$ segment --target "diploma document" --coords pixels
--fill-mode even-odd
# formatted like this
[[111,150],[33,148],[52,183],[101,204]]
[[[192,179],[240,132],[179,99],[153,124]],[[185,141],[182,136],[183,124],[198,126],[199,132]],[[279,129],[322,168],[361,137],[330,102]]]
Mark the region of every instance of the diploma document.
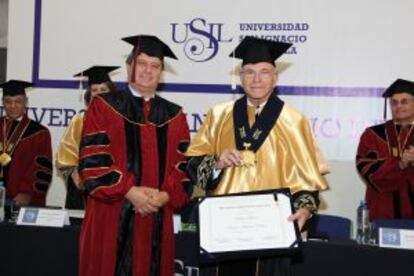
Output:
[[262,251],[266,252],[283,249],[288,250],[298,247],[298,233],[297,228],[293,222],[288,221],[288,217],[292,214],[292,207],[290,194],[284,190],[276,190],[257,193],[251,193],[201,198],[199,205],[199,232],[200,254],[234,253],[239,252],[239,256],[243,251],[247,251],[254,256],[260,256]]

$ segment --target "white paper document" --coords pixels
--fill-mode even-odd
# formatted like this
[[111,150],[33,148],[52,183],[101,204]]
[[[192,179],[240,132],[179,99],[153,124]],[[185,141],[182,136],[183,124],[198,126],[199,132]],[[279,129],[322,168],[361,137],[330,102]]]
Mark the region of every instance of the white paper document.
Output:
[[379,231],[379,243],[380,247],[398,248],[403,249],[414,249],[414,230],[397,229],[387,228],[380,228]]
[[16,224],[19,225],[45,226],[56,227],[62,227],[66,224],[69,224],[69,218],[67,210],[57,209],[38,208],[28,207],[22,207],[19,212],[18,218]]
[[182,229],[181,219],[181,215],[177,214],[174,214],[173,217],[173,224],[174,234],[178,234]]
[[200,247],[204,250],[210,253],[214,253],[234,251],[288,248],[294,244],[297,239],[294,223],[288,221],[288,216],[292,214],[290,197],[282,193],[278,193],[276,201],[273,193],[266,194],[257,194],[234,196],[214,197],[206,198],[199,204],[199,217]]

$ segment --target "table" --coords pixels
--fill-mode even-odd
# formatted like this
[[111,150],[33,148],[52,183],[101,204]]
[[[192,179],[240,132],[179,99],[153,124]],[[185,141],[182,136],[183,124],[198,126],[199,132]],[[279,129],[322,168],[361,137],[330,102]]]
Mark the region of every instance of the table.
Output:
[[62,228],[19,226],[2,223],[0,226],[0,275],[8,276],[27,275],[33,276],[37,275],[48,276],[70,276],[77,275],[78,267],[79,236],[80,230],[80,226],[71,226]]
[[414,273],[411,268],[414,261],[414,250],[380,248],[375,246],[363,245],[359,245],[352,241],[342,242],[344,241],[318,242],[308,242],[304,245],[302,254],[294,259],[293,271],[293,275],[331,275],[362,276],[375,275],[379,276],[386,275],[397,276],[414,275]]
[[[80,226],[66,226],[62,228],[32,227],[7,224],[0,224],[0,275],[11,276],[29,275],[34,276],[73,276],[77,275],[78,267],[79,233]],[[381,275],[404,276],[414,274],[410,269],[414,260],[414,251],[408,250],[387,249],[369,246],[361,246],[351,241],[332,241],[328,242],[316,241],[311,241],[303,244],[302,252],[295,255],[292,270],[294,275],[306,276],[313,275],[322,276],[341,275],[354,276]],[[175,263],[176,276],[198,276],[196,243],[196,234],[191,232],[181,232],[176,238],[177,251]]]

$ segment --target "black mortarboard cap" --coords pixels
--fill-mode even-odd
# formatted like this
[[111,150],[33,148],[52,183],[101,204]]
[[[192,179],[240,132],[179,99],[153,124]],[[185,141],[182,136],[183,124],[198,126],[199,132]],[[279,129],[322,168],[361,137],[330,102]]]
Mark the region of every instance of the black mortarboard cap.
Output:
[[248,64],[252,64],[260,62],[267,62],[272,64],[276,64],[274,62],[292,46],[292,43],[287,43],[256,38],[255,37],[247,36],[240,43],[230,55],[230,57],[235,57],[243,60],[242,65]]
[[383,94],[383,97],[390,97],[395,94],[402,93],[408,93],[414,95],[414,82],[402,79],[398,79],[388,87]]
[[164,57],[169,57],[173,59],[177,59],[177,58],[168,45],[161,41],[158,37],[150,35],[138,35],[122,38],[122,40],[134,46],[133,51],[136,55],[142,53],[144,53],[150,56],[157,57],[163,60]]
[[111,81],[111,79],[109,75],[110,72],[120,68],[119,66],[93,66],[73,76],[76,77],[87,77],[88,79],[88,85],[94,84],[98,84],[107,82]]
[[9,96],[26,95],[25,89],[33,86],[33,83],[28,82],[19,80],[10,80],[1,84],[0,85],[0,86],[3,90],[3,96]]
[[407,93],[413,95],[414,97],[414,82],[402,79],[398,79],[392,83],[384,92],[382,96],[385,98],[384,111],[384,115],[383,113],[384,120],[386,120],[387,114],[386,98],[392,97],[395,94],[403,93]]

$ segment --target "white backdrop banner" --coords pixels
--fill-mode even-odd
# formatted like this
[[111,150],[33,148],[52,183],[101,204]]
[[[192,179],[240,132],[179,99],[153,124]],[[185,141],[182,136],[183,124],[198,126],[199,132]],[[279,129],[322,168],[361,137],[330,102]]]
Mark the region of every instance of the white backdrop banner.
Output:
[[166,68],[160,89],[163,96],[183,106],[192,132],[198,129],[209,107],[217,103],[241,96],[239,88],[233,92],[230,85],[231,76],[238,73],[239,60],[235,62],[228,56],[236,45],[247,35],[294,43],[293,47],[280,59],[278,91],[282,99],[307,115],[324,154],[328,160],[353,161],[361,132],[367,126],[381,121],[384,101],[380,97],[382,90],[399,77],[413,80],[414,40],[409,38],[412,32],[411,14],[414,9],[414,2],[403,0],[390,1],[386,0],[330,0],[295,0],[287,1],[275,0],[203,1],[199,0],[151,1],[125,0],[121,1],[103,0],[31,0],[14,0],[10,2],[9,25],[8,78],[18,78],[36,82],[36,87],[30,95],[29,115],[51,129],[55,147],[71,117],[84,107],[78,91],[79,82],[71,76],[93,64],[123,66],[112,78],[121,86],[125,84],[126,76],[124,61],[131,47],[120,38],[137,34],[155,34],[172,47],[179,60],[166,60]]

